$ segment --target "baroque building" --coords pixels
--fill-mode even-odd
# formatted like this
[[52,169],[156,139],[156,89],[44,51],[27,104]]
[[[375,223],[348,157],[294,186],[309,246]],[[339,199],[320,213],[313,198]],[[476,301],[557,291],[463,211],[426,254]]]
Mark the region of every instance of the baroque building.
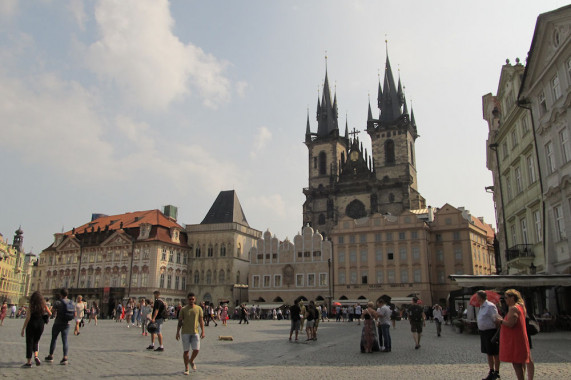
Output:
[[366,131],[371,139],[372,155],[368,154],[357,136],[358,131],[349,132],[347,123],[344,136],[339,133],[337,95],[332,99],[326,70],[323,93],[317,104],[317,132],[311,132],[308,115],[306,128],[305,143],[308,148],[309,186],[303,190],[306,199],[303,208],[303,223],[317,229],[327,236],[342,217],[346,216],[356,219],[377,213],[399,215],[405,210],[416,209],[425,207],[425,201],[418,191],[415,151],[415,144],[418,134],[413,112],[409,114],[400,79],[396,86],[387,54],[383,87],[379,81],[377,105],[380,111],[378,118],[374,118],[369,103],[368,118]]
[[27,279],[28,267],[26,263],[26,256],[23,250],[23,231],[19,227],[15,232],[12,244],[8,244],[0,233],[0,302],[6,301],[9,304],[14,304],[21,305],[26,303],[25,297],[27,296],[26,283]]
[[483,95],[483,117],[488,122],[487,159],[487,166],[493,175],[493,194],[496,207],[499,247],[497,261],[502,274],[525,274],[546,273],[543,239],[543,218],[542,184],[538,162],[537,148],[529,112],[526,108],[518,106],[517,99],[525,67],[516,59],[516,65],[510,64],[508,59],[502,68],[496,97],[491,94]]
[[160,290],[163,298],[170,304],[185,301],[189,252],[185,230],[176,221],[176,207],[166,205],[164,213],[158,210],[140,211],[110,216],[98,214],[93,214],[91,221],[64,233],[54,233],[54,242],[41,252],[37,265],[33,268],[31,290],[40,290],[47,297],[55,297],[61,287],[69,288],[71,299],[81,294],[86,302],[97,301],[104,315],[109,315],[117,303],[128,297],[150,298],[154,290]]
[[218,305],[226,302],[231,308],[248,300],[248,275],[250,258],[249,253],[263,233],[250,227],[234,190],[220,192],[201,224],[187,225],[188,243],[191,259],[188,267],[191,283],[189,287],[196,295],[198,300],[203,300]]

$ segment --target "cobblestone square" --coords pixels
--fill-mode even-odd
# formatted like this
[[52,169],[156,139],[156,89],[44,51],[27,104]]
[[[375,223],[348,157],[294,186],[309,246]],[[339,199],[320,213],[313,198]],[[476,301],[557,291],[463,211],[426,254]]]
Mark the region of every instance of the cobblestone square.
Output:
[[[289,379],[307,377],[312,379],[357,378],[410,379],[480,379],[487,374],[486,357],[479,352],[479,336],[455,333],[451,326],[443,326],[442,338],[437,338],[435,324],[427,322],[419,351],[415,349],[407,320],[398,322],[395,330],[391,328],[393,348],[391,353],[362,354],[359,350],[361,327],[355,322],[321,322],[317,341],[305,342],[305,334],[300,334],[298,342],[288,343],[289,321],[252,321],[247,325],[240,325],[235,321],[229,321],[228,326],[206,327],[206,337],[201,344],[201,350],[196,362],[198,368],[189,377],[200,379],[230,378],[235,379]],[[69,335],[69,366],[58,365],[62,355],[61,338],[58,342],[52,364],[43,362],[41,366],[28,369],[19,368],[25,361],[25,340],[20,335],[23,320],[6,319],[0,330],[0,373],[2,377],[23,379],[90,378],[140,377],[149,378],[183,377],[182,344],[175,340],[176,321],[169,321],[164,324],[165,352],[150,352],[145,349],[150,344],[150,337],[143,337],[137,328],[126,328],[125,324],[107,320],[101,321],[97,327],[92,324],[86,325],[79,336]],[[540,333],[534,338],[532,354],[535,362],[537,379],[571,379],[571,332]],[[49,322],[40,343],[40,357],[42,361],[48,352],[53,320]],[[503,363],[500,370],[503,380],[516,379],[511,365]],[[219,341],[219,335],[233,336],[234,341]]]

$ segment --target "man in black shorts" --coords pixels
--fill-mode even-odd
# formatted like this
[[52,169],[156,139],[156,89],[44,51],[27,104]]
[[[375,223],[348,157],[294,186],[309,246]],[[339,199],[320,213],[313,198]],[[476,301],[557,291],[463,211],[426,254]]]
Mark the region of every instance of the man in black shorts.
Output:
[[425,321],[426,317],[422,307],[418,303],[419,299],[416,297],[412,297],[412,304],[409,309],[409,319],[411,327],[411,331],[415,342],[415,349],[419,349],[422,330],[425,325]]
[[496,321],[498,314],[497,308],[494,304],[487,300],[487,295],[485,291],[481,290],[476,293],[480,308],[477,317],[477,323],[480,331],[481,345],[481,352],[487,354],[489,369],[489,375],[482,380],[495,380],[500,378],[499,371],[500,364],[499,355],[499,338],[492,342],[492,338],[495,334],[497,330]]
[[290,307],[291,323],[289,338],[289,341],[291,341],[294,330],[295,332],[295,340],[296,342],[298,340],[298,336],[301,325],[301,320],[300,313],[301,315],[301,310],[299,306],[299,300],[295,300],[294,302],[294,306]]

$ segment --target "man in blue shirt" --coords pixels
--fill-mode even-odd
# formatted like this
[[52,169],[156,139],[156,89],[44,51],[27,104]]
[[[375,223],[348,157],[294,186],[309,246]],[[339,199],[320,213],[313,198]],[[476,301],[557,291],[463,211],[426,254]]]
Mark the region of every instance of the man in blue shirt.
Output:
[[480,308],[477,317],[477,323],[480,331],[481,345],[481,352],[487,354],[489,369],[489,375],[482,380],[495,380],[500,378],[499,371],[500,364],[499,355],[499,338],[492,342],[492,339],[497,330],[496,321],[498,314],[497,308],[494,304],[487,300],[487,295],[485,291],[481,290],[477,292],[477,297]]

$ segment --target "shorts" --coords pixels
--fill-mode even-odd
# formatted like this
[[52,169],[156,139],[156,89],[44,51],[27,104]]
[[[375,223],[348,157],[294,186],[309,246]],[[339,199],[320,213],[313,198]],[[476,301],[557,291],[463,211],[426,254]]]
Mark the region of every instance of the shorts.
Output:
[[183,351],[187,352],[188,350],[189,352],[192,347],[193,352],[200,349],[200,339],[199,334],[182,334],[181,341],[182,341]]
[[291,320],[291,327],[290,332],[297,331],[299,331],[301,326],[301,320]]
[[410,323],[411,327],[411,332],[416,333],[422,333],[423,327],[423,321],[412,321],[411,319]]
[[313,320],[309,321],[309,319],[306,323],[306,328],[313,328],[315,325],[315,321]]
[[487,330],[480,330],[481,348],[481,352],[489,355],[494,356],[499,354],[499,339],[494,343],[491,342],[492,337],[494,336],[497,330],[495,329],[491,329]]
[[157,329],[154,334],[158,334],[161,333],[161,328],[164,321],[164,319],[160,318],[162,319],[155,319],[155,323],[157,324]]
[[84,318],[80,317],[76,317],[75,320],[75,322],[79,323]]

